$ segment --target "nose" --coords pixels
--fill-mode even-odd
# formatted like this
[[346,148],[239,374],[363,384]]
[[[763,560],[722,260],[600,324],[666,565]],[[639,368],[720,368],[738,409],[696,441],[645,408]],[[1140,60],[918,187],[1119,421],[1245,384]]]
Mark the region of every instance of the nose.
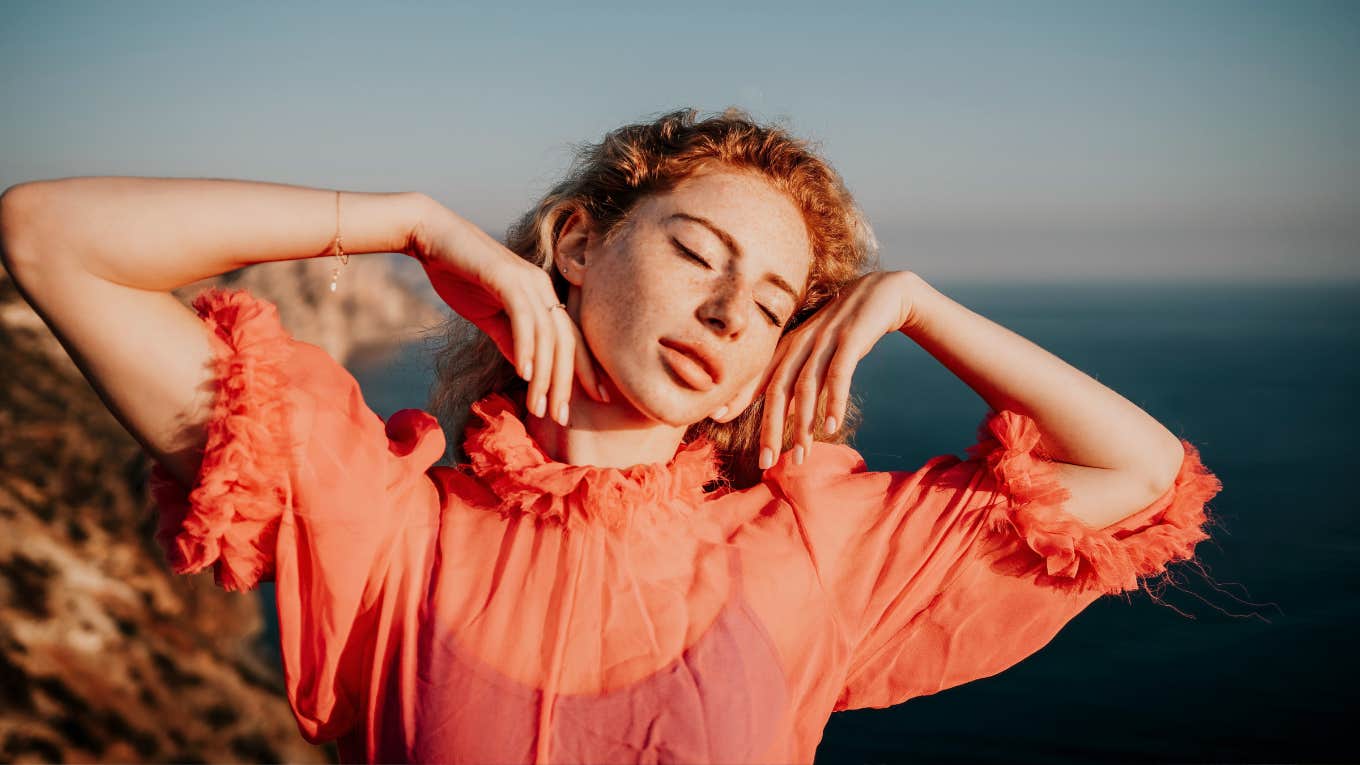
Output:
[[749,306],[753,305],[749,297],[744,297],[744,290],[732,280],[716,291],[698,308],[698,317],[711,331],[723,337],[738,337],[750,320]]

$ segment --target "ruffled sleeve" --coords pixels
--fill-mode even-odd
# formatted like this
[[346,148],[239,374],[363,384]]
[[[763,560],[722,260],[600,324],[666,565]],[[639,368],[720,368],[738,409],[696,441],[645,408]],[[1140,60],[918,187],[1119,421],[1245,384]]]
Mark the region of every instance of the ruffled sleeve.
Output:
[[424,473],[444,452],[444,435],[433,416],[416,409],[401,410],[385,421],[366,405],[356,380],[320,347],[293,339],[280,323],[275,305],[242,290],[207,289],[192,304],[209,331],[216,390],[201,467],[192,487],[183,487],[161,463],[153,461],[148,485],[159,518],[155,535],[173,572],[189,575],[211,567],[217,584],[230,591],[253,590],[263,581],[275,581],[286,687],[303,735],[315,744],[345,733],[358,720],[370,668],[388,640],[378,622],[400,609],[392,583],[419,579],[430,560],[439,506],[438,490]]
[[1139,589],[1140,579],[1167,572],[1167,564],[1193,558],[1195,545],[1209,537],[1207,503],[1223,486],[1202,464],[1196,447],[1183,439],[1184,459],[1173,485],[1147,507],[1105,528],[1092,528],[1062,509],[1068,496],[1054,464],[1039,450],[1040,432],[1034,420],[1010,410],[987,414],[966,460],[943,454],[913,472],[869,472],[857,453],[845,446],[815,445],[804,466],[776,465],[775,481],[793,507],[816,568],[832,600],[849,650],[844,685],[833,709],[885,707],[999,673],[1040,650],[1067,623],[1100,596]]

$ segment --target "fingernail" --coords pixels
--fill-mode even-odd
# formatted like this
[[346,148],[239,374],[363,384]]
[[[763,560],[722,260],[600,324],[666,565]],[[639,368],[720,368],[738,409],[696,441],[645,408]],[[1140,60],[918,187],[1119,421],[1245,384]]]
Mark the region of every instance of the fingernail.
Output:
[[837,421],[834,416],[828,416],[825,420],[824,428],[825,432],[830,433],[836,431]]
[[764,447],[761,452],[759,462],[760,469],[767,469],[772,465],[773,459],[772,450],[768,447]]
[[525,363],[522,367],[523,371],[521,375],[522,379],[528,381],[532,379],[533,365],[531,361]]
[[794,447],[794,462],[799,465],[803,464],[804,456],[804,448],[800,443]]
[[728,406],[722,406],[711,415],[712,418],[717,418],[721,417],[728,412]]
[[558,406],[558,415],[557,420],[561,425],[566,426],[568,423],[569,407],[567,402],[564,402]]
[[541,395],[535,400],[534,410],[535,416],[542,418],[545,416],[547,403],[546,400],[546,395]]
[[603,383],[599,383],[597,386],[597,390],[603,402],[609,403],[610,399]]

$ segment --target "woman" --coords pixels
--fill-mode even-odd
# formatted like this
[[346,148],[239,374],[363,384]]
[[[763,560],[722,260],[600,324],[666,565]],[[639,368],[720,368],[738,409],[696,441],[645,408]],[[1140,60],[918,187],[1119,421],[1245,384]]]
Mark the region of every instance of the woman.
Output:
[[[914,273],[872,271],[873,239],[837,174],[803,143],[734,111],[700,121],[688,110],[610,132],[512,231],[506,247],[424,195],[344,193],[235,181],[79,177],[10,188],[0,206],[6,262],[20,287],[115,413],[155,459],[152,480],[168,562],[182,574],[213,566],[218,584],[237,591],[276,581],[287,692],[303,735],[313,743],[336,739],[345,761],[552,762],[596,761],[811,762],[831,711],[891,705],[999,672],[1035,652],[1097,597],[1134,589],[1207,538],[1205,503],[1222,488],[1195,450],[1127,400],[1032,343],[951,300]],[[439,295],[480,330],[473,347],[449,346],[433,407],[464,431],[413,408],[382,420],[367,407],[353,377],[317,347],[291,338],[272,305],[243,291],[205,290],[187,311],[168,290],[252,263],[336,254],[399,251],[419,259]],[[900,332],[924,347],[991,406],[967,461],[943,454],[912,472],[871,472],[846,441],[855,419],[848,388],[854,366],[884,334]],[[435,466],[452,437],[467,463]]]

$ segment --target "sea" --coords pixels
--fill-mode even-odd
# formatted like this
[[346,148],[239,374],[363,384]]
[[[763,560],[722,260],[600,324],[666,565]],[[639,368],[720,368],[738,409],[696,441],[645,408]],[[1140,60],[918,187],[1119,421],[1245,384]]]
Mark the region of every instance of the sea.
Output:
[[[1347,444],[1358,424],[1354,398],[1360,387],[1360,283],[1263,285],[1257,284],[1070,283],[1034,285],[974,284],[935,285],[951,298],[1033,341],[1132,401],[1196,447],[1225,487],[1209,504],[1213,537],[1196,548],[1201,567],[1172,567],[1175,579],[1155,600],[1145,593],[1100,598],[1035,654],[1002,673],[888,708],[833,713],[817,751],[817,763],[1360,762],[1354,730],[1360,709],[1360,655],[1354,642],[1360,617],[1360,505],[1350,479],[1360,480],[1357,450]],[[884,337],[856,369],[852,391],[866,415],[854,443],[873,470],[914,470],[935,454],[965,455],[988,408],[980,397],[910,339],[901,334]],[[428,349],[418,341],[351,368],[371,408],[385,418],[400,408],[425,407],[432,377]],[[262,642],[278,651],[272,584],[260,588],[261,607],[270,623]]]

